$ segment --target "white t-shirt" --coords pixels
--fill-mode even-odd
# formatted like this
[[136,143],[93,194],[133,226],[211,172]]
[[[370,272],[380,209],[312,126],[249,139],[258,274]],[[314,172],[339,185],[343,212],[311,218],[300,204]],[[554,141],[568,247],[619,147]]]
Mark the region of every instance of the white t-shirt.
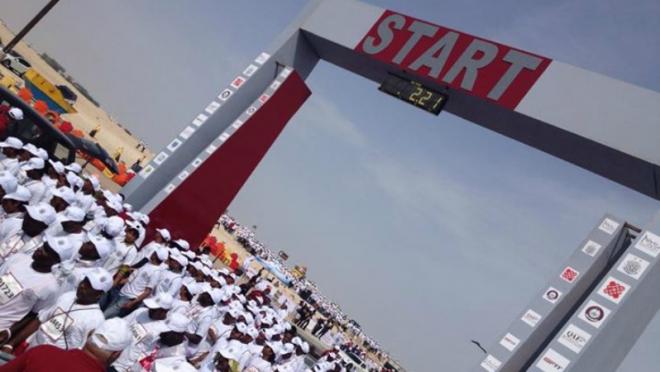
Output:
[[160,266],[158,266],[148,263],[131,273],[126,283],[120,291],[120,295],[133,299],[137,298],[140,295],[148,288],[155,289],[159,281],[162,269]]
[[171,296],[176,297],[181,287],[183,279],[182,273],[176,273],[166,268],[161,271],[160,279],[156,288],[155,294],[166,293],[170,294]]
[[134,244],[128,245],[122,240],[115,240],[115,250],[107,257],[103,267],[111,273],[114,274],[118,270],[121,265],[128,264],[127,262],[132,262],[137,255],[137,249]]
[[[164,319],[157,321],[151,321],[144,323],[135,322],[129,323],[133,338],[130,346],[123,351],[118,358],[112,365],[116,370],[121,372],[128,371],[134,371],[133,367],[142,359],[151,353],[154,348],[154,345],[158,342],[160,333],[165,332],[169,330]],[[143,369],[136,369],[137,372]],[[140,315],[139,313],[136,320]]]
[[31,265],[33,261],[31,257],[25,254],[17,253],[11,257],[0,266],[0,308],[0,329],[4,329],[8,328],[16,322],[20,320],[31,311],[36,312],[42,309],[50,304],[51,297],[58,292],[58,288],[56,280],[52,273],[41,273],[32,269]]
[[33,180],[31,179],[23,184],[31,193],[31,197],[28,204],[31,205],[35,205],[41,202],[47,190],[46,185],[40,180]]
[[71,349],[82,348],[86,343],[88,334],[101,324],[105,318],[98,304],[83,305],[75,303],[76,297],[76,291],[70,291],[60,296],[52,306],[39,312],[38,317],[41,324],[39,328],[30,342],[30,346],[43,345],[53,345],[63,349]]
[[23,218],[23,213],[14,213],[11,215],[7,215],[7,216],[0,225],[0,241],[4,240],[19,232],[22,228]]
[[[249,372],[272,372],[273,370],[271,363],[263,359],[262,359],[260,355],[253,355],[246,364],[244,371]],[[279,366],[277,366],[279,372],[281,370]],[[304,372],[304,368],[303,370],[299,371]]]

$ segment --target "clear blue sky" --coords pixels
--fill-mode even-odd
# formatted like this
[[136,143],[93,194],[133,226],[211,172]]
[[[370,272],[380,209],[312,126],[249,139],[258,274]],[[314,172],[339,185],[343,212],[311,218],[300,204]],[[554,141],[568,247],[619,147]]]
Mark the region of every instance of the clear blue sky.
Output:
[[[489,346],[560,266],[606,211],[641,225],[659,210],[657,202],[554,158],[445,113],[437,118],[379,93],[374,84],[322,63],[308,81],[314,95],[288,126],[229,210],[244,223],[258,225],[259,236],[272,247],[288,251],[292,262],[307,264],[311,278],[412,371],[467,370],[483,357],[468,341],[474,338]],[[220,2],[211,0],[118,2],[70,0],[61,2],[27,40],[59,60],[117,118],[157,150],[175,136],[216,93],[270,42],[304,4],[302,0]],[[562,1],[465,1],[461,2],[370,0],[371,3],[538,53],[660,92],[660,75],[657,60],[660,55],[660,2],[650,0],[627,2],[608,0]],[[653,322],[620,370],[630,372],[656,371],[660,361],[656,346],[660,337],[660,321]],[[16,30],[46,1],[0,1],[1,17]]]

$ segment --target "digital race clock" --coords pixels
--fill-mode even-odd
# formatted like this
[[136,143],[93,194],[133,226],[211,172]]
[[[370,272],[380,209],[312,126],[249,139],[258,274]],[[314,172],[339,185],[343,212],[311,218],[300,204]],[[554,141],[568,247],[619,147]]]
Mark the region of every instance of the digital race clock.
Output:
[[379,89],[384,92],[434,114],[437,115],[441,112],[448,98],[448,96],[426,87],[420,83],[412,80],[403,78],[393,74],[388,74],[387,78],[383,81]]

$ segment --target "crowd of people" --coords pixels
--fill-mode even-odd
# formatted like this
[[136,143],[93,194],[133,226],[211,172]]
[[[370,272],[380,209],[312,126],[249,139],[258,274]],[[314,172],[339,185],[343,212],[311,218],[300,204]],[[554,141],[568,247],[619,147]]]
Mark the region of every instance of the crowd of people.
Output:
[[[219,222],[227,232],[234,235],[238,241],[251,253],[278,270],[284,272],[286,277],[290,280],[293,288],[304,301],[296,307],[295,324],[303,330],[308,330],[313,335],[329,346],[349,352],[355,355],[367,364],[368,370],[381,370],[367,356],[367,352],[375,356],[377,360],[386,361],[390,358],[377,342],[366,334],[357,323],[351,320],[342,310],[340,306],[322,294],[317,285],[307,278],[296,278],[287,267],[279,254],[277,254],[266,245],[258,240],[255,232],[247,226],[239,224],[238,220],[228,215],[223,215]],[[244,270],[250,270],[249,265],[245,265]]]
[[0,367],[0,371],[198,371],[304,372],[344,371],[346,365],[335,349],[325,353],[309,368],[304,361],[311,349],[287,320],[288,311],[271,299],[272,283],[264,279],[258,271],[243,275],[213,266],[212,259],[160,226],[151,226],[149,216],[133,210],[120,194],[103,189],[95,176],[88,174],[76,163],[65,165],[49,157],[46,151],[11,136],[0,143],[0,343],[2,351],[16,355],[15,359]]

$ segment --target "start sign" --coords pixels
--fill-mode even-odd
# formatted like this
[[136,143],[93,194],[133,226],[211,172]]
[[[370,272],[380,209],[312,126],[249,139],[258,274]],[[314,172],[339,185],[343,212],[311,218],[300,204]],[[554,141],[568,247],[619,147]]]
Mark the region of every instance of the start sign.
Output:
[[357,50],[372,56],[380,61],[395,65],[415,75],[432,79],[443,85],[466,91],[474,95],[492,100],[505,107],[514,109],[548,66],[551,60],[547,58],[426,22],[386,10],[379,20],[357,46]]

